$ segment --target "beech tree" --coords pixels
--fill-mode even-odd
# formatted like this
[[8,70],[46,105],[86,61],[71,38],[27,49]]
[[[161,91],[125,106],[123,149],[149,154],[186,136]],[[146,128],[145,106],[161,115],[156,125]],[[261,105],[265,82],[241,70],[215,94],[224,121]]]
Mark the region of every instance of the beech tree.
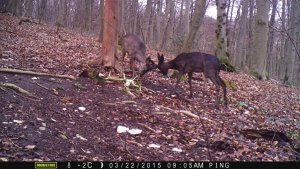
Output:
[[252,58],[252,71],[258,76],[263,79],[266,79],[267,74],[266,69],[267,48],[268,37],[269,27],[269,19],[268,21],[269,13],[269,0],[256,0],[256,4],[257,10],[255,26],[254,39],[254,52]]

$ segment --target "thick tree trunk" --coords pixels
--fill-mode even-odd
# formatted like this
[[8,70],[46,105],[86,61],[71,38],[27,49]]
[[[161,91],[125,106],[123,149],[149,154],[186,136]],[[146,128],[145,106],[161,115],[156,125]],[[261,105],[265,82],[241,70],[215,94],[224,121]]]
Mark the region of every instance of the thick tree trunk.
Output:
[[39,15],[39,19],[38,17],[40,23],[42,21],[40,20],[45,20],[45,14],[47,6],[47,0],[41,0],[39,7],[39,11],[38,9],[39,13],[38,11]]
[[288,39],[286,40],[285,47],[285,53],[286,69],[284,78],[284,82],[288,82],[289,84],[300,85],[300,45],[299,41],[300,37],[300,8],[300,2],[296,0],[292,0],[294,1],[291,1],[291,5],[288,30]]
[[262,79],[266,79],[267,74],[266,73],[266,68],[267,48],[268,34],[269,30],[268,23],[269,3],[269,0],[256,0],[257,11],[256,18],[255,30],[254,39],[254,52],[252,58],[253,61],[252,70],[253,71],[259,75]]
[[107,0],[109,1],[105,1],[104,12],[104,24],[102,50],[101,56],[88,63],[91,65],[103,65],[104,67],[113,68],[116,70],[120,71],[121,69],[120,65],[119,64],[116,59],[117,59],[117,53],[118,33],[118,28],[119,8],[119,0]]
[[25,16],[28,17],[32,17],[33,7],[33,0],[28,0],[26,1],[26,5]]

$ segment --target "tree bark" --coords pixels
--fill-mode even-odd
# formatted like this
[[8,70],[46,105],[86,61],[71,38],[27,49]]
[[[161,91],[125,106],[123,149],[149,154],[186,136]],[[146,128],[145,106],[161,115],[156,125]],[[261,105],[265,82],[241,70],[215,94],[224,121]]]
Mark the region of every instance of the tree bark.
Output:
[[151,9],[152,11],[153,0],[147,0],[145,15],[145,22],[143,32],[144,36],[144,40],[147,44],[148,38],[149,40],[148,34],[149,36],[149,30],[150,32],[149,26],[151,18]]
[[235,66],[239,68],[243,68],[244,66],[246,52],[246,48],[247,30],[247,18],[248,14],[249,0],[243,0],[242,2],[241,0],[242,6],[242,11],[241,18],[244,18],[239,20],[239,29],[236,42],[236,51],[234,56],[233,57],[233,62]]
[[252,70],[253,71],[259,75],[261,79],[266,79],[267,74],[266,73],[266,68],[267,48],[268,34],[269,30],[268,19],[269,8],[270,8],[268,0],[256,0],[257,11],[256,18],[255,26],[254,43],[254,52],[252,58],[253,61]]
[[117,53],[118,33],[118,29],[119,9],[119,0],[107,0],[109,1],[105,1],[104,12],[104,28],[103,37],[102,56],[97,58],[98,59],[93,60],[88,64],[93,65],[103,65],[104,67],[113,68],[116,70],[121,71],[121,68],[119,64],[116,59],[117,59]]
[[100,22],[99,38],[98,41],[102,43],[103,41],[103,37],[104,23],[104,0],[100,0],[99,16]]
[[226,22],[226,15],[227,17],[226,10],[226,0],[216,0],[217,10],[217,27],[216,32],[217,42],[216,55],[220,58],[228,58],[227,45],[227,40],[226,27],[227,29]]
[[47,6],[47,0],[40,0],[41,2],[40,3],[39,10],[38,14],[39,12],[39,23],[43,20],[45,20],[45,14]]
[[267,62],[266,66],[267,72],[269,76],[273,76],[273,71],[274,63],[273,63],[276,56],[272,53],[273,49],[274,39],[275,33],[274,29],[275,25],[275,17],[277,9],[278,0],[272,0],[272,9],[271,16],[269,24],[270,24],[270,29],[268,37],[268,41],[267,58]]
[[158,44],[161,34],[161,23],[162,7],[162,0],[156,0],[156,28],[155,35],[156,49],[159,49],[159,42]]
[[26,5],[25,16],[28,17],[32,17],[33,7],[33,0],[28,0],[26,1]]
[[299,43],[300,35],[300,28],[299,30],[300,24],[300,19],[299,21],[300,15],[300,2],[296,0],[292,0],[291,3],[290,15],[289,19],[288,30],[288,35],[287,33],[288,39],[286,40],[285,47],[285,62],[287,66],[285,71],[284,82],[288,82],[289,84],[300,85],[300,47]]
[[[280,56],[278,61],[278,65],[277,67],[278,71],[277,74],[279,78],[279,79],[283,79],[285,74],[286,65],[284,59],[284,48],[286,39],[284,34],[281,35],[281,39]],[[282,23],[281,28],[283,31],[286,31],[286,1],[284,0],[282,3],[282,16],[281,14],[282,18],[280,19],[282,19]]]

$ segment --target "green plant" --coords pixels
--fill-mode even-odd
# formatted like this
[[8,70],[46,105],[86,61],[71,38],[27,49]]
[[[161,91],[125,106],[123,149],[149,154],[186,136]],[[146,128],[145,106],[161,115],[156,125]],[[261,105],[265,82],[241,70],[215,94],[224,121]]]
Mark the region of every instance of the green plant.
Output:
[[221,65],[221,69],[229,72],[236,72],[236,68],[232,65],[227,57],[221,57],[220,59]]

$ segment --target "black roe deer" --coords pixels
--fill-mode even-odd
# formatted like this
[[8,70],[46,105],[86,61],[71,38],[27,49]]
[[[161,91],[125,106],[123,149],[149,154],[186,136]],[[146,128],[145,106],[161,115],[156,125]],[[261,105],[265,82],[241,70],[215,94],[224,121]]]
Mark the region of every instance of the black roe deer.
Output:
[[209,54],[198,52],[194,52],[190,53],[183,53],[179,54],[176,58],[166,63],[165,62],[163,54],[161,56],[158,52],[158,68],[163,75],[167,75],[168,71],[168,69],[175,69],[179,71],[175,88],[175,92],[177,88],[180,81],[180,77],[184,74],[188,74],[188,80],[190,88],[190,97],[192,97],[192,86],[191,82],[192,78],[192,74],[195,72],[203,72],[206,79],[207,78],[208,78],[215,84],[217,92],[216,95],[216,104],[218,105],[219,100],[220,100],[219,96],[219,92],[220,86],[223,88],[224,98],[224,104],[227,105],[226,86],[224,82],[219,75],[221,64],[218,58],[215,56]]
[[135,71],[138,70],[140,76],[142,76],[149,71],[153,69],[157,68],[157,66],[151,59],[151,58],[146,56],[146,47],[143,41],[138,35],[132,33],[128,33],[130,34],[125,35],[123,39],[123,45],[122,43],[123,48],[122,53],[122,61],[124,64],[124,60],[126,53],[130,56],[130,68],[132,71],[135,76]]

